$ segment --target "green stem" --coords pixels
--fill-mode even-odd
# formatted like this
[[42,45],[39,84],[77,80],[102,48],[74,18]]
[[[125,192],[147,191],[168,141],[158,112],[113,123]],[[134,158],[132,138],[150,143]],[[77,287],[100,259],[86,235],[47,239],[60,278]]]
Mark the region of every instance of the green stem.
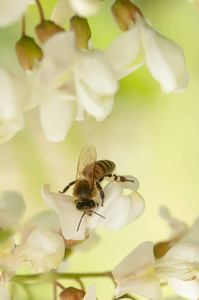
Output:
[[43,279],[44,281],[51,282],[53,281],[54,282],[60,279],[72,279],[79,280],[80,278],[99,277],[108,277],[112,279],[113,280],[111,272],[85,273],[78,273],[80,274],[74,273],[65,273],[67,274],[61,273],[51,272],[47,274],[33,274],[15,275],[10,281],[17,282],[21,280],[28,281],[32,281],[40,279],[40,280]]
[[42,8],[39,0],[35,0],[40,14],[41,21],[45,20],[44,19],[44,15],[43,10]]

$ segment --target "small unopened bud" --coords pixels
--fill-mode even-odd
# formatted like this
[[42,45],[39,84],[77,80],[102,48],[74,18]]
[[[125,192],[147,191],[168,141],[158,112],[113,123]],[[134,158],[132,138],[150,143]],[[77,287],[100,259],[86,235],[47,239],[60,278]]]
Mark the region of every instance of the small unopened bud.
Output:
[[132,21],[135,22],[136,20],[136,13],[140,14],[142,17],[142,14],[139,8],[137,7],[132,3],[128,0],[116,0],[112,6],[111,9],[112,13],[117,24],[121,30],[126,31],[129,29],[129,26]]
[[61,27],[57,25],[53,22],[48,20],[43,20],[40,24],[36,26],[35,30],[38,37],[42,44],[45,43],[46,40],[53,35],[59,32],[63,31],[65,30]]
[[24,70],[32,70],[34,66],[35,60],[41,60],[43,56],[42,50],[41,49],[36,43],[33,38],[29,37],[24,35],[20,40],[16,43],[15,48],[18,60],[20,64]]
[[84,297],[86,293],[82,290],[77,289],[73,287],[69,287],[69,288],[64,289],[60,294],[59,296],[60,300],[82,300]]
[[89,25],[87,21],[87,19],[76,16],[75,16],[70,19],[70,30],[74,31],[76,35],[76,41],[79,48],[83,48],[87,49],[88,47],[88,42],[91,37],[91,31]]

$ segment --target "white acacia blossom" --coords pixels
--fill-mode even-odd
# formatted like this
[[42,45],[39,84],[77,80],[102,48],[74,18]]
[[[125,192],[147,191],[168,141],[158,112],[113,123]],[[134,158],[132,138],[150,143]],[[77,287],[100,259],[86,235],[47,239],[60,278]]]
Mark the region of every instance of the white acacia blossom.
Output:
[[115,291],[116,296],[119,297],[129,292],[141,295],[151,299],[160,299],[162,295],[160,284],[160,280],[164,279],[176,293],[183,297],[191,299],[198,299],[199,295],[199,242],[196,240],[185,240],[180,242],[169,250],[161,259],[157,259],[155,260],[153,252],[153,242],[144,242],[119,263],[113,270],[113,275],[118,284],[118,285]]
[[[104,190],[105,196],[104,207],[101,206],[101,199],[99,195],[96,197],[95,201],[100,204],[98,206],[94,211],[98,214],[92,213],[92,216],[84,215],[78,231],[77,229],[83,213],[82,211],[77,210],[74,197],[62,194],[50,192],[50,188],[47,184],[42,187],[42,197],[48,206],[56,211],[59,216],[62,233],[65,239],[80,240],[85,239],[94,228],[103,227],[112,230],[117,230],[137,219],[144,211],[144,203],[143,199],[136,191],[139,185],[137,179],[131,176],[128,176],[129,179],[133,179],[135,183],[123,183],[114,181],[105,186]],[[129,195],[123,195],[123,189],[127,189],[126,188],[132,191]]]
[[83,120],[86,113],[96,118],[97,121],[101,121],[108,117],[113,105],[114,95],[118,89],[118,85],[114,71],[111,66],[103,51],[97,50],[93,50],[79,49],[76,45],[74,32],[61,32],[56,34],[47,40],[44,46],[45,56],[39,67],[30,78],[36,99],[40,97],[42,101],[40,108],[40,117],[42,126],[47,139],[54,141],[62,141],[65,137],[68,130],[74,120]]
[[132,21],[130,22],[129,29],[111,43],[107,49],[106,53],[113,66],[114,66],[117,73],[118,79],[122,78],[139,68],[145,61],[148,68],[154,78],[160,83],[163,92],[164,94],[181,92],[187,87],[189,79],[188,72],[186,68],[184,55],[182,49],[177,44],[165,37],[158,31],[151,27],[148,20],[140,16],[137,12],[135,15],[135,23]]
[[37,229],[33,230],[25,242],[17,246],[15,250],[15,255],[18,257],[22,257],[24,262],[26,261],[31,263],[33,270],[37,272],[48,272],[52,269],[55,269],[61,262],[64,256],[65,247],[63,239],[60,235],[52,233],[50,230],[44,230],[39,228],[35,228]]
[[55,22],[56,24],[61,25],[65,24],[70,18],[77,14],[77,15],[85,17],[96,14],[97,13],[99,9],[99,5],[101,0],[59,0],[55,6],[53,11],[52,13],[51,20]]

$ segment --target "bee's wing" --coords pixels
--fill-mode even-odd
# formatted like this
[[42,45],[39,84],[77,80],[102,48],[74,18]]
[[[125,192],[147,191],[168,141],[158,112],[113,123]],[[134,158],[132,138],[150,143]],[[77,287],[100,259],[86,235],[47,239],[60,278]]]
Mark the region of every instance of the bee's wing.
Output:
[[95,147],[90,145],[91,146],[85,146],[82,150],[79,157],[77,169],[77,174],[76,179],[78,179],[82,177],[83,175],[87,177],[89,180],[92,188],[94,184],[94,172],[96,160],[97,155]]

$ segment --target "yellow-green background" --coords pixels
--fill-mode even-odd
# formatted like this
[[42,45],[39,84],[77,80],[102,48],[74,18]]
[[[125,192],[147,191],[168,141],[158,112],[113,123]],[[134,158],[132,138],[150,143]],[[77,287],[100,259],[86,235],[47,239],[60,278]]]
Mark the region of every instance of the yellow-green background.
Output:
[[[87,122],[75,122],[69,131],[65,141],[58,143],[53,143],[46,140],[40,125],[38,109],[25,113],[25,130],[19,133],[8,142],[0,146],[0,163],[1,169],[0,176],[1,190],[10,189],[20,191],[25,199],[27,210],[22,220],[23,224],[30,217],[47,208],[40,194],[41,186],[46,183],[50,184],[52,192],[58,191],[75,178],[77,161],[81,148],[86,144],[91,144],[96,147],[99,159],[112,159],[116,164],[118,174],[131,174],[139,179],[140,183],[139,193],[145,198],[146,208],[144,214],[135,222],[116,232],[100,229],[96,231],[100,241],[87,252],[72,256],[70,272],[93,272],[110,270],[126,255],[140,243],[147,240],[157,241],[166,239],[170,236],[166,223],[159,217],[158,210],[161,205],[167,205],[174,217],[181,219],[191,225],[199,213],[199,113],[199,13],[192,4],[185,0],[137,0],[136,3],[155,28],[180,45],[185,53],[186,63],[190,76],[190,85],[184,93],[162,96],[159,84],[153,79],[146,66],[143,66],[120,82],[120,89],[115,98],[115,103],[109,118],[102,122],[91,121]],[[96,48],[106,49],[111,40],[121,33],[113,21],[109,8],[113,1],[105,0],[98,16],[89,18],[89,22],[93,33],[92,39]],[[0,64],[16,71],[19,67],[14,57],[14,44],[20,36],[20,24],[0,30]],[[97,297],[104,300],[113,298],[113,284],[107,279],[97,279]],[[53,299],[52,288],[47,285],[39,285],[37,289],[30,289],[34,299],[40,300],[47,299]],[[39,20],[38,12],[35,6],[31,6],[27,14],[27,34],[33,35],[34,31],[34,26]],[[56,1],[40,0],[49,19]],[[22,300],[29,299],[27,294],[23,293],[14,299]],[[96,279],[83,281],[87,286]]]

